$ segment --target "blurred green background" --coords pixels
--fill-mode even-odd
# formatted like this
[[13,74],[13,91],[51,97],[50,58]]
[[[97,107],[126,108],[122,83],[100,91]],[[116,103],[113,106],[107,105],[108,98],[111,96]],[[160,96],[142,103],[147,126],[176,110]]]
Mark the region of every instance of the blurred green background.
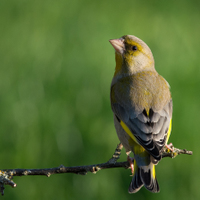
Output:
[[[0,0],[0,124],[1,134],[0,145],[1,169],[10,168],[43,168],[56,167],[62,164],[68,166],[95,164],[105,162],[111,157],[119,141],[115,132],[109,98],[110,86],[115,67],[114,50],[108,41],[110,39],[118,38],[126,34],[136,35],[148,44],[154,55],[157,71],[166,78],[170,84],[174,103],[173,124],[173,129],[170,141],[177,147],[193,150],[194,156],[180,155],[175,159],[165,158],[156,167],[157,177],[161,190],[160,194],[153,194],[142,188],[137,194],[128,194],[128,189],[131,179],[129,170],[122,169],[102,170],[95,175],[90,173],[85,176],[69,174],[53,175],[49,178],[40,176],[14,177],[14,181],[18,184],[16,189],[6,186],[4,199],[49,199],[85,199],[90,200],[117,199],[164,199],[200,199],[200,174],[199,169],[200,161],[199,142],[200,138],[199,129],[200,117],[199,113],[200,105],[200,55],[200,22],[200,1],[170,1],[126,0],[122,1],[110,0],[93,1],[89,0],[60,0],[54,1]],[[123,149],[120,161],[127,160]]]

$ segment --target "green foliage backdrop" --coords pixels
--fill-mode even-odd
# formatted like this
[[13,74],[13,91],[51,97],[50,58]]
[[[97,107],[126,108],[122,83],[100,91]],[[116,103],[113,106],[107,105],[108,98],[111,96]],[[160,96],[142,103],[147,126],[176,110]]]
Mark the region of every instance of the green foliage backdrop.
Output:
[[[18,185],[15,189],[7,186],[5,192],[5,199],[44,199],[67,199],[94,199],[98,200],[105,199],[155,199],[172,199],[200,199],[199,185],[200,181],[199,160],[200,155],[199,146],[200,136],[199,132],[200,86],[200,44],[200,11],[200,2],[196,0],[168,1],[160,0],[148,1],[126,0],[122,1],[110,0],[93,1],[89,0],[60,0],[56,1],[0,0],[0,137],[0,168],[37,168],[56,167],[62,164],[66,166],[84,165],[105,162],[110,158],[118,142],[117,136],[114,129],[113,120],[109,99],[110,84],[114,71],[115,64],[113,48],[107,40],[121,37],[126,34],[132,34],[144,40],[150,47],[154,54],[157,71],[166,78],[170,84],[174,103],[173,124],[173,129],[170,141],[177,147],[195,151],[193,156],[181,155],[175,159],[165,158],[156,167],[157,177],[162,191],[158,194],[152,194],[143,188],[136,194],[128,194],[128,187],[131,180],[130,170],[121,169],[103,170],[95,175],[91,174],[84,176],[70,174],[54,175],[49,178],[36,176],[18,177],[13,178]],[[122,151],[121,161],[126,160],[125,151]]]

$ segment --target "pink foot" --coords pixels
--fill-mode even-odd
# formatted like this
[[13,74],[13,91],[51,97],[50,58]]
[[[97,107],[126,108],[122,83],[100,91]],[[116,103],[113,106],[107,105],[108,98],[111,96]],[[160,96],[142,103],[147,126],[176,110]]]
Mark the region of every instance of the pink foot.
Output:
[[131,170],[132,175],[130,176],[133,176],[134,170],[133,158],[131,158],[128,154],[127,159],[128,163],[129,162]]
[[166,144],[165,147],[171,151],[173,152],[174,151],[173,148],[173,144],[171,142],[170,144]]

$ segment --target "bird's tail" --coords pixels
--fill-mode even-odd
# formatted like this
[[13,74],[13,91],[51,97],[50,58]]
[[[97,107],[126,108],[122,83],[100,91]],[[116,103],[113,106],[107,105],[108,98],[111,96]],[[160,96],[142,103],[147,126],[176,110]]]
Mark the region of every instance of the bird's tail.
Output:
[[161,190],[159,190],[159,186],[156,178],[155,171],[155,166],[151,161],[150,164],[147,166],[141,166],[139,168],[135,160],[134,161],[134,173],[133,178],[129,187],[129,193],[135,193],[140,190],[140,188],[144,185],[146,189],[152,192],[153,193],[157,193]]

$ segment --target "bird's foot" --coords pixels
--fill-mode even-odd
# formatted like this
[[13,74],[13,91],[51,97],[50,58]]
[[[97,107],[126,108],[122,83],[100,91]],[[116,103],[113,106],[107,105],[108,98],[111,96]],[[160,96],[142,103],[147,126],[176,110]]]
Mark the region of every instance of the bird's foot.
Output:
[[127,156],[127,161],[129,162],[131,170],[131,174],[132,172],[131,176],[133,176],[134,171],[134,167],[133,160],[135,160],[128,155]]
[[174,151],[174,147],[172,143],[168,144],[166,144],[165,147],[172,152]]

